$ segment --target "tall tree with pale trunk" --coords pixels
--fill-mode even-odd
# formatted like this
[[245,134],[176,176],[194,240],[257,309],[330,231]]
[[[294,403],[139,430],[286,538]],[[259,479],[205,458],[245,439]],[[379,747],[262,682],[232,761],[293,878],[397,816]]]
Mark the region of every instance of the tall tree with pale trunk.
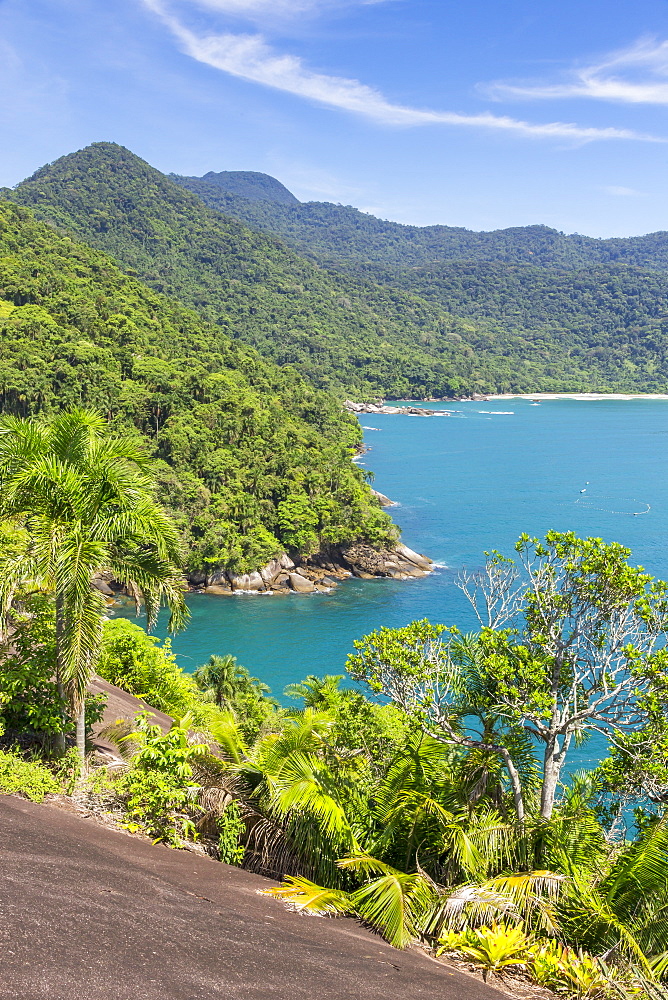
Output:
[[[603,735],[631,764],[643,748],[629,744],[628,734],[644,732],[650,713],[666,715],[666,674],[668,670],[668,585],[627,562],[631,552],[618,543],[607,544],[596,538],[580,539],[572,533],[549,532],[543,542],[523,534],[516,546],[518,562],[491,552],[483,571],[462,576],[459,582],[476,612],[482,630],[475,636],[462,637],[458,630],[416,621],[401,629],[381,629],[355,643],[357,653],[348,659],[349,672],[405,709],[432,738],[467,748],[497,753],[506,767],[518,821],[523,822],[527,811],[527,792],[533,797],[517,761],[532,745],[543,750],[536,815],[543,821],[550,821],[567,759],[575,744],[594,732]],[[535,774],[529,771],[530,784],[535,784]],[[477,719],[481,731],[471,731]]]
[[23,525],[29,538],[24,550],[3,558],[0,576],[0,627],[6,631],[10,621],[12,601],[18,588],[26,585],[52,592],[56,607],[56,679],[76,723],[77,746],[83,759],[85,747],[85,696],[99,653],[106,603],[92,582],[100,572],[109,572],[132,593],[138,607],[144,604],[149,630],[154,625],[160,606],[165,602],[171,610],[170,629],[182,627],[188,616],[178,569],[180,547],[179,534],[162,506],[157,502],[149,458],[132,437],[111,434],[104,419],[95,412],[77,408],[48,420],[5,417],[0,420],[0,520]]

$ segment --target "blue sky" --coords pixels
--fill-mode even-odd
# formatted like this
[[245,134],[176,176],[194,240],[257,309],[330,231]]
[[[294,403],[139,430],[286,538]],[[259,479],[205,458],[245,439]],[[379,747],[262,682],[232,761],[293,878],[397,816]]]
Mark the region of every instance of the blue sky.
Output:
[[668,3],[664,0],[578,0],[187,0],[0,0],[0,184],[13,185],[44,163],[99,139],[122,143],[163,171],[202,175],[207,170],[252,169],[274,174],[303,200],[325,200],[351,204],[385,218],[424,225],[436,222],[485,230],[543,222],[560,230],[597,236],[630,235],[668,228]]

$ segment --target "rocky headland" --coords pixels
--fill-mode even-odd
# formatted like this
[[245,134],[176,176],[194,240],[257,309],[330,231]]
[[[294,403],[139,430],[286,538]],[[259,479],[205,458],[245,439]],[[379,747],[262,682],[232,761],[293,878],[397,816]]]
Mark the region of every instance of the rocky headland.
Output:
[[[364,403],[349,400],[345,400],[343,404],[344,408],[353,414],[402,414],[420,416],[432,416],[436,414],[440,416],[451,416],[447,410],[434,410],[423,407],[406,405],[402,406],[387,405],[383,400],[378,400]],[[460,397],[449,399],[438,399],[434,397],[428,398],[426,402],[452,403],[463,402],[481,402],[486,401],[490,398],[504,398],[502,397],[489,397],[475,393],[470,396]]]
[[437,411],[415,406],[389,406],[382,402],[376,402],[362,403],[346,400],[343,405],[349,412],[357,414],[402,414],[420,416],[429,416],[434,415]]
[[405,579],[424,577],[433,571],[433,561],[399,542],[393,549],[376,550],[368,544],[359,542],[330,549],[308,557],[292,557],[285,552],[257,571],[236,575],[224,569],[213,570],[208,573],[189,572],[187,579],[191,590],[222,595],[242,592],[261,593],[307,593],[326,592],[334,588],[343,580],[353,577],[364,579],[380,578]]

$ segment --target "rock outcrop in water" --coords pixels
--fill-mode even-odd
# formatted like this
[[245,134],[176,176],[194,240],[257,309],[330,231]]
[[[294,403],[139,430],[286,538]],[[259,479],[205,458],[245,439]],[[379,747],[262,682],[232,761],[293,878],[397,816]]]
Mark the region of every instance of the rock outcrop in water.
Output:
[[343,405],[349,412],[357,414],[365,413],[368,414],[401,414],[421,416],[429,416],[434,415],[437,411],[415,406],[389,406],[381,402],[377,403],[360,403],[346,400]]
[[193,590],[222,595],[238,592],[255,593],[309,593],[329,591],[342,580],[353,577],[368,579],[382,577],[403,580],[424,577],[433,570],[433,561],[399,542],[394,548],[378,550],[365,543],[354,543],[347,546],[334,547],[295,561],[286,552],[255,572],[239,575],[220,569],[208,573],[191,573],[187,579]]

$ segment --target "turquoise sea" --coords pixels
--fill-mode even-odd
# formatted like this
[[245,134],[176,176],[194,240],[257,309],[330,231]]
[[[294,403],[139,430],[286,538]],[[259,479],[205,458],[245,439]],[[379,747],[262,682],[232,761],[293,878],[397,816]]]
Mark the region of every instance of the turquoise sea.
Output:
[[[474,569],[484,561],[484,551],[494,548],[512,555],[514,543],[521,531],[540,535],[552,527],[621,542],[632,549],[634,560],[655,575],[668,579],[668,400],[549,400],[533,406],[528,400],[502,400],[451,404],[452,416],[362,415],[367,452],[360,463],[375,473],[375,487],[398,503],[390,511],[402,529],[405,543],[437,561],[437,572],[422,580],[399,582],[381,580],[345,582],[330,594],[277,596],[241,595],[226,597],[191,595],[192,622],[187,630],[172,642],[182,668],[192,670],[212,653],[232,653],[280,697],[285,685],[308,674],[341,673],[354,639],[382,625],[398,626],[423,617],[467,630],[474,627],[472,615],[454,581],[461,568]],[[425,404],[445,412],[445,404]]]

